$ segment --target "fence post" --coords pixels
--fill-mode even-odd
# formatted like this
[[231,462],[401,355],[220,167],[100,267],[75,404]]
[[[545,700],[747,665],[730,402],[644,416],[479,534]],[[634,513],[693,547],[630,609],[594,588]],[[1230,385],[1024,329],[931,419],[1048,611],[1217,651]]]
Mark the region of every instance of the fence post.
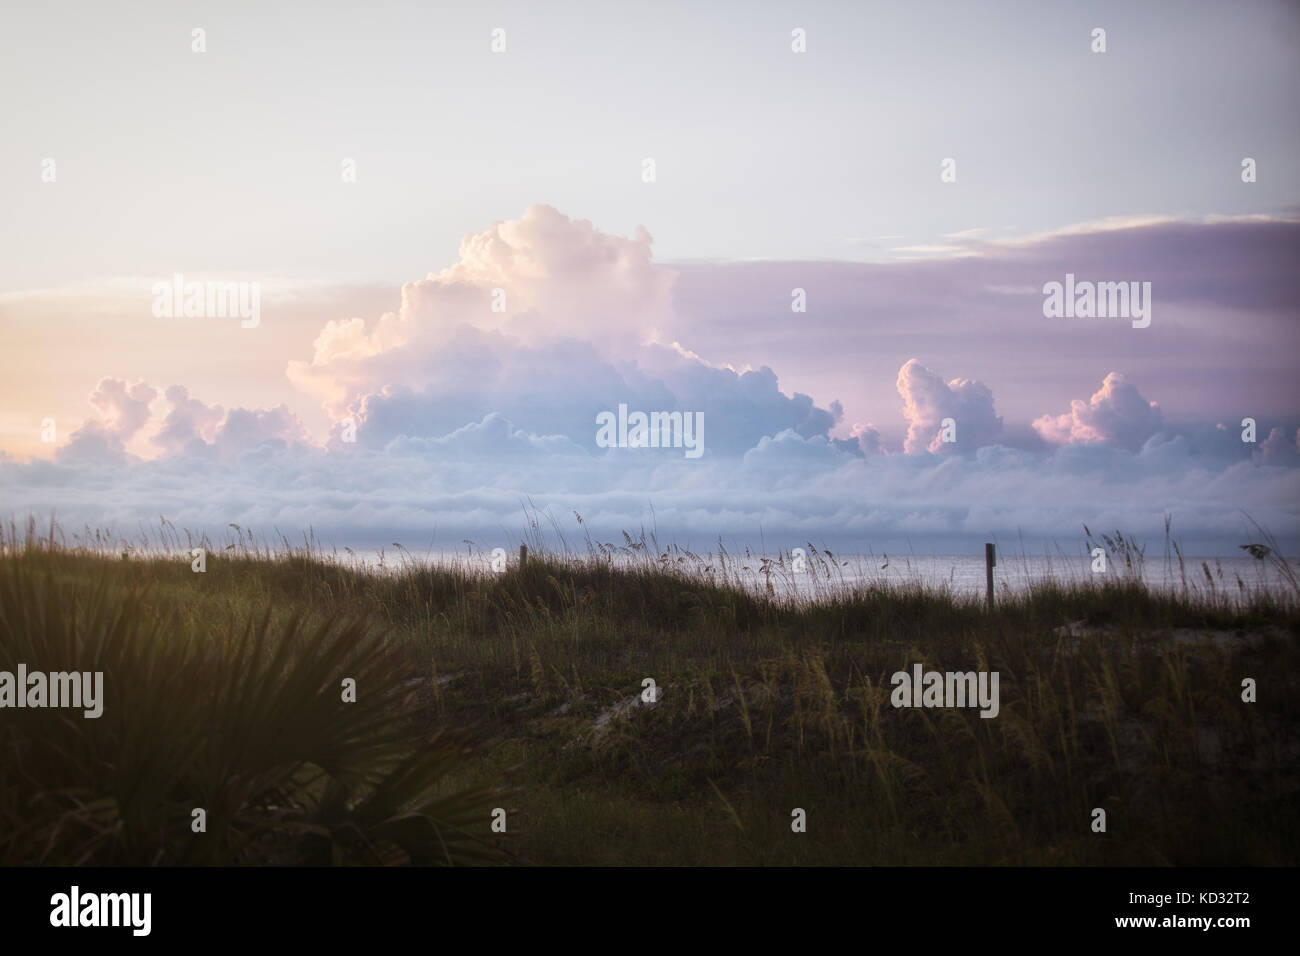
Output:
[[994,602],[994,586],[993,569],[996,564],[996,552],[994,543],[985,543],[986,572],[987,598],[988,607],[992,609]]
[[527,546],[521,543],[519,554],[519,566],[521,570],[525,566],[527,559]]

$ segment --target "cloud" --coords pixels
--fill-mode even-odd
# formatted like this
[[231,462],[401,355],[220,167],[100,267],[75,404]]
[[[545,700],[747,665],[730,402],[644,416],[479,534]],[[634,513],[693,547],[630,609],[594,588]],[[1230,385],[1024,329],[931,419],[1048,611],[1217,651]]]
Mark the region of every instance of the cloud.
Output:
[[129,384],[120,379],[102,378],[88,396],[89,404],[98,411],[99,419],[89,419],[73,432],[67,444],[57,449],[56,456],[65,459],[79,459],[99,461],[123,461],[127,455],[126,445],[150,419],[150,406],[157,395],[156,389],[144,382]]
[[[1259,339],[1279,319],[1271,294],[1242,300],[1235,325],[1195,302],[1161,314],[1178,315],[1178,337],[1159,339],[1161,330],[1044,325],[1037,291],[1073,255],[1100,265],[1109,255],[1092,234],[1061,235],[1030,246],[996,247],[976,261],[919,264],[756,263],[667,269],[654,263],[642,229],[629,238],[607,236],[546,206],[468,237],[450,267],[404,287],[396,310],[360,309],[372,318],[316,316],[298,339],[288,334],[274,365],[311,396],[295,405],[239,402],[241,382],[222,393],[190,382],[161,390],[143,381],[102,379],[92,394],[93,415],[51,461],[0,460],[0,493],[11,508],[56,514],[71,527],[112,525],[129,530],[161,513],[183,528],[218,531],[232,521],[245,527],[314,528],[327,540],[365,547],[417,535],[454,547],[464,537],[509,544],[522,525],[521,501],[563,516],[577,510],[601,541],[656,526],[662,539],[713,546],[720,535],[783,545],[824,542],[837,549],[974,550],[991,535],[1068,542],[1082,524],[1159,535],[1170,512],[1191,544],[1232,549],[1241,523],[1241,504],[1280,536],[1296,538],[1300,461],[1293,417],[1276,412],[1278,425],[1259,446],[1244,445],[1224,409],[1243,408],[1242,414],[1271,415],[1255,394],[1236,391],[1259,362],[1291,360],[1282,346],[1261,357],[1253,339],[1249,355],[1222,338],[1248,326],[1259,341],[1293,342],[1292,324]],[[1234,355],[1236,372],[1218,379],[1211,372],[1196,379],[1215,395],[1215,412],[1167,422],[1166,414],[1118,373],[1105,374],[1116,348],[1124,347],[1128,371],[1154,393],[1184,400],[1169,383],[1153,387],[1146,375],[1165,375],[1170,350],[1191,342],[1216,361]],[[595,447],[596,415],[626,403],[631,410],[703,413],[705,457],[686,460],[680,450]],[[1175,271],[1164,243],[1220,248],[1205,232],[1142,224],[1107,237]],[[336,425],[312,440],[296,414],[317,401]],[[789,288],[809,288],[813,313],[791,320]],[[1022,409],[1004,429],[1006,391],[1020,389]],[[1247,239],[1263,224],[1200,227]],[[947,379],[910,356],[925,347],[927,363],[972,377]],[[1294,411],[1291,378],[1268,394]],[[343,442],[338,422],[349,417],[357,422],[356,443]],[[953,418],[955,446],[938,441],[943,418]],[[505,291],[505,311],[493,312],[497,289]],[[841,402],[840,385],[861,391]]]
[[[872,420],[892,448],[902,444],[904,430],[894,422],[895,380],[899,365],[914,355],[931,368],[982,380],[994,391],[1005,424],[1028,423],[1048,410],[1067,411],[1071,400],[1091,393],[1121,355],[1125,374],[1160,399],[1166,415],[1183,422],[1221,420],[1227,408],[1280,419],[1300,412],[1300,383],[1293,357],[1300,352],[1300,323],[1295,322],[1295,303],[1300,300],[1300,219],[1256,218],[1209,222],[1150,220],[1118,230],[1102,224],[1011,244],[970,241],[978,255],[908,262],[765,261],[675,264],[674,315],[663,332],[705,356],[739,365],[772,364],[786,385],[819,398],[838,397],[854,421]],[[1151,281],[1154,301],[1152,326],[1134,330],[1128,323],[1044,318],[1042,286],[1049,281],[1063,281],[1067,272],[1088,281]],[[809,313],[795,321],[790,314],[790,289],[806,289]]]
[[[676,273],[652,264],[650,234],[640,227],[631,240],[601,233],[588,221],[570,219],[548,205],[532,205],[519,219],[496,223],[489,229],[463,238],[457,263],[437,274],[403,285],[400,308],[369,323],[361,317],[329,321],[317,336],[310,361],[291,360],[286,373],[295,385],[321,399],[334,418],[357,411],[367,396],[388,388],[421,389],[427,382],[455,380],[472,388],[472,374],[493,374],[495,352],[530,348],[563,339],[579,340],[605,355],[622,353],[651,338],[672,310],[671,292]],[[478,359],[458,377],[455,373],[466,355]]]
[[218,405],[208,405],[189,396],[186,387],[174,385],[166,389],[165,396],[171,407],[151,441],[170,455],[196,451],[202,446],[213,441],[225,417],[224,410]]
[[1275,427],[1270,430],[1269,437],[1259,444],[1259,448],[1253,454],[1252,458],[1260,464],[1281,466],[1292,468],[1300,466],[1300,430],[1297,431],[1294,437],[1289,437],[1283,428]]
[[1033,426],[1046,441],[1056,444],[1089,443],[1108,441],[1132,450],[1140,448],[1162,426],[1162,413],[1157,403],[1148,400],[1119,372],[1110,372],[1105,378],[1101,387],[1086,403],[1078,399],[1071,401],[1071,412],[1057,416],[1045,415],[1035,420]]
[[[708,431],[704,453],[741,456],[763,438],[788,429],[805,438],[826,437],[844,416],[839,401],[821,407],[808,394],[782,392],[772,367],[740,368],[709,362],[675,342],[660,340],[659,325],[671,318],[674,272],[652,264],[649,235],[641,228],[631,240],[599,233],[589,222],[569,219],[549,206],[531,206],[520,219],[499,223],[462,241],[459,261],[437,275],[403,286],[400,309],[369,323],[359,318],[328,321],[316,338],[312,359],[290,361],[286,374],[295,384],[321,399],[326,413],[337,422],[349,417],[358,423],[357,441],[370,448],[384,447],[399,437],[434,438],[497,412],[529,434],[563,436],[581,447],[595,450],[596,416],[626,403],[631,410],[703,413]],[[504,295],[505,311],[492,311],[497,292]]]
[[[656,528],[661,541],[710,548],[719,540],[787,547],[813,541],[839,551],[914,549],[918,553],[976,553],[984,540],[1018,541],[1031,551],[1077,545],[1083,523],[1162,541],[1164,515],[1173,514],[1175,534],[1190,552],[1231,553],[1243,540],[1242,504],[1289,547],[1296,542],[1300,468],[1206,458],[1187,437],[1153,438],[1136,452],[1106,442],[1063,445],[1048,457],[991,444],[965,455],[854,455],[821,436],[806,438],[789,429],[762,439],[740,460],[658,456],[620,448],[594,455],[559,438],[529,434],[497,415],[433,439],[399,439],[388,448],[323,448],[272,439],[238,455],[127,460],[111,465],[87,458],[24,462],[0,459],[0,496],[17,515],[55,513],[66,529],[109,527],[130,534],[162,513],[178,527],[219,535],[229,522],[265,531],[314,528],[322,541],[367,548],[402,543],[455,549],[465,537],[490,546],[516,544],[525,524],[525,501],[555,516],[564,530],[583,535],[568,518],[576,510],[597,540],[622,542],[621,532]],[[1266,443],[1270,451],[1288,435]]]
[[752,472],[765,471],[786,480],[801,480],[813,474],[822,473],[829,469],[838,467],[853,459],[857,450],[851,443],[838,443],[821,436],[804,438],[791,429],[786,429],[771,437],[764,437],[744,455],[743,467]]
[[185,386],[172,385],[163,392],[169,409],[161,417],[154,403],[160,390],[143,381],[129,385],[119,379],[102,379],[88,398],[100,416],[87,420],[75,430],[67,444],[56,449],[56,460],[72,460],[119,464],[142,457],[128,453],[127,443],[139,435],[145,447],[161,450],[166,455],[228,460],[270,443],[281,446],[311,441],[309,434],[297,417],[284,404],[268,409],[233,408],[227,411],[190,397]]
[[[946,383],[939,374],[923,366],[914,358],[908,360],[898,371],[897,389],[903,400],[903,415],[908,427],[904,448],[908,454],[924,450],[935,452],[971,451],[993,441],[1002,431],[1002,419],[995,414],[991,389],[981,382],[958,378]],[[956,442],[943,442],[940,434],[943,420],[951,417],[956,426]]]
[[127,453],[123,439],[99,422],[88,421],[76,430],[66,444],[56,449],[55,458],[59,461],[83,460],[108,463],[126,461]]
[[90,404],[100,412],[106,429],[121,438],[129,439],[148,421],[150,404],[157,395],[156,389],[144,382],[137,382],[131,385],[116,379],[105,378],[101,380],[89,397]]
[[881,454],[886,453],[883,444],[880,431],[871,422],[854,424],[850,433],[853,439],[857,442],[862,453],[866,455]]
[[284,404],[268,409],[233,408],[228,411],[211,444],[220,457],[229,458],[271,444],[282,446],[291,443],[303,443],[309,441],[309,435],[298,419]]
[[414,438],[403,435],[390,442],[384,450],[395,455],[416,455],[425,457],[483,458],[495,460],[508,456],[567,455],[584,455],[584,450],[566,437],[559,435],[532,435],[516,427],[501,414],[494,412],[485,416],[481,422],[468,424],[440,438]]

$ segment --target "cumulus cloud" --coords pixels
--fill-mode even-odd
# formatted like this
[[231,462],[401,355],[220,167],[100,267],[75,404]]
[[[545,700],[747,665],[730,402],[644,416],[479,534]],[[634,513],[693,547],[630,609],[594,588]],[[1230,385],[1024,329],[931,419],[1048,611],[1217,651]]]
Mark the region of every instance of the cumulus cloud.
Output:
[[84,459],[24,462],[0,460],[0,497],[13,508],[56,514],[67,528],[108,527],[128,532],[162,514],[179,527],[217,534],[230,522],[258,529],[315,529],[322,540],[361,547],[385,546],[391,541],[453,549],[466,537],[490,546],[516,544],[524,525],[523,503],[528,501],[580,536],[569,516],[576,510],[598,541],[622,541],[621,532],[657,528],[661,541],[708,548],[724,535],[727,541],[788,547],[813,541],[839,551],[914,549],[918,552],[975,553],[990,534],[1034,549],[1076,545],[1081,526],[1113,528],[1159,541],[1167,513],[1186,548],[1230,554],[1243,539],[1242,504],[1287,545],[1296,539],[1295,501],[1300,500],[1300,470],[1243,460],[1228,464],[1198,456],[1188,438],[1154,439],[1136,453],[1109,443],[1071,443],[1047,457],[994,445],[961,456],[848,454],[821,436],[806,439],[789,429],[762,440],[741,460],[648,456],[629,448],[596,455],[553,437],[530,435],[497,415],[435,439],[402,439],[386,450],[351,446],[348,452],[272,441],[235,457],[206,459],[181,455],[152,461],[130,460],[112,467]]
[[[531,207],[523,216],[466,238],[455,264],[403,288],[397,311],[317,323],[287,373],[336,423],[314,442],[290,408],[208,404],[198,389],[105,379],[91,393],[95,412],[51,462],[0,460],[0,494],[12,507],[56,513],[70,524],[130,526],[158,514],[198,531],[240,526],[317,529],[326,539],[365,546],[427,533],[446,546],[467,537],[507,540],[526,500],[561,517],[575,510],[602,540],[621,540],[621,531],[656,526],[663,540],[713,545],[720,535],[857,550],[867,547],[965,550],[996,534],[1068,538],[1081,524],[1160,534],[1166,512],[1195,540],[1231,541],[1239,526],[1241,502],[1284,538],[1296,528],[1300,459],[1289,417],[1258,446],[1242,445],[1236,429],[1207,422],[1181,431],[1162,429],[1162,411],[1114,372],[1091,399],[1027,425],[1042,404],[1023,409],[1007,431],[984,381],[944,377],[913,358],[898,329],[937,328],[915,296],[916,271],[887,313],[904,319],[861,338],[860,312],[826,316],[801,390],[781,383],[800,345],[772,335],[788,318],[788,288],[820,283],[819,303],[830,301],[840,264],[777,264],[800,273],[758,282],[763,265],[744,266],[743,281],[713,279],[717,298],[745,313],[753,295],[785,310],[769,323],[708,321],[674,298],[678,273],[653,264],[648,233],[609,237],[548,207]],[[703,413],[705,456],[693,461],[676,449],[597,448],[596,416],[622,404],[632,410]],[[942,354],[933,364],[989,379],[1000,393],[1021,379],[1012,360],[996,365],[977,351]],[[885,392],[878,400],[852,402],[853,426],[820,370],[835,361]],[[902,398],[903,454],[886,454],[900,445],[890,380]],[[1006,272],[1010,289],[1010,262],[999,260],[980,274],[989,282]],[[955,446],[939,440],[945,417],[957,423]],[[338,421],[354,418],[357,442],[343,442]],[[854,294],[883,288],[855,273]],[[782,379],[766,359],[779,356]]]
[[399,437],[436,438],[497,412],[531,435],[560,435],[585,448],[595,449],[596,416],[624,404],[634,410],[703,413],[708,431],[705,453],[741,456],[763,438],[788,429],[805,438],[828,435],[844,416],[838,400],[821,407],[808,394],[782,392],[772,367],[740,368],[708,361],[677,343],[659,341],[658,326],[671,315],[674,273],[652,263],[649,235],[641,228],[631,240],[598,232],[589,222],[569,219],[549,206],[531,206],[519,220],[500,223],[461,242],[460,261],[440,273],[403,287],[400,309],[371,323],[359,318],[328,322],[315,340],[313,358],[289,363],[289,380],[322,400],[325,411],[337,422],[349,418],[358,423],[357,441],[371,448],[384,447]]
[[[329,321],[315,340],[312,359],[291,361],[286,372],[294,384],[321,399],[335,418],[357,411],[365,397],[385,387],[419,389],[429,382],[459,378],[466,385],[483,384],[474,378],[495,371],[494,354],[563,339],[578,340],[605,354],[624,352],[652,338],[672,309],[673,272],[652,264],[650,234],[640,227],[631,240],[599,232],[590,222],[570,219],[548,205],[532,205],[519,219],[495,223],[490,229],[463,238],[458,262],[448,268],[402,287],[400,308],[370,323],[361,318]],[[460,363],[467,357],[478,358],[466,369]]]
[[282,445],[309,441],[309,435],[299,420],[284,404],[268,409],[233,408],[228,411],[212,442],[212,447],[221,457],[232,457],[268,444]]
[[106,378],[101,380],[89,397],[90,404],[100,412],[104,428],[123,439],[131,438],[149,419],[150,404],[157,395],[157,390],[143,381],[131,385],[116,379]]
[[865,423],[855,423],[851,430],[851,436],[857,443],[864,455],[883,454],[885,451],[880,431],[871,422]]
[[1056,444],[1110,442],[1135,451],[1161,428],[1162,412],[1156,402],[1148,400],[1119,372],[1110,372],[1105,378],[1100,389],[1086,402],[1077,399],[1072,401],[1070,412],[1058,416],[1046,415],[1035,420],[1033,426],[1046,441]]
[[600,232],[588,221],[570,219],[549,205],[534,204],[518,219],[495,223],[490,229],[466,237],[461,243],[459,261],[436,276],[408,285],[403,291],[403,309],[414,315],[438,316],[447,290],[460,287],[492,291],[500,288],[506,295],[503,312],[472,316],[473,324],[482,328],[494,314],[505,316],[502,325],[523,336],[571,335],[590,341],[629,341],[653,332],[658,322],[670,312],[674,273],[652,264],[651,235],[641,226],[630,240]]
[[802,478],[840,466],[853,459],[856,448],[849,452],[841,444],[821,436],[804,438],[791,429],[786,429],[774,436],[761,438],[757,444],[744,455],[743,466],[750,471],[768,471],[787,479]]
[[160,390],[145,382],[127,383],[121,380],[107,378],[100,381],[89,397],[90,404],[98,410],[98,417],[86,420],[72,435],[68,443],[56,450],[56,460],[122,463],[138,456],[129,455],[126,443],[138,435],[167,455],[229,460],[269,443],[281,446],[311,441],[309,434],[297,417],[283,404],[270,409],[224,408],[190,397],[185,386],[172,385],[163,392],[168,409],[162,415],[155,402]]
[[568,455],[584,455],[584,450],[566,437],[559,435],[532,435],[517,427],[499,413],[494,412],[485,416],[481,422],[468,424],[442,437],[428,438],[402,436],[390,441],[385,450],[393,454],[439,457],[498,459],[509,456]]
[[122,462],[128,457],[123,439],[99,422],[91,420],[84,423],[74,432],[66,444],[56,449],[55,458],[60,461],[82,460],[104,462]]
[[69,442],[57,450],[56,455],[64,459],[80,459],[102,461],[122,461],[127,455],[126,445],[150,419],[150,406],[157,395],[157,390],[143,381],[130,384],[120,379],[102,378],[88,396],[89,403],[98,413],[99,418],[87,420],[71,434]]
[[1297,431],[1294,437],[1290,437],[1283,428],[1275,427],[1270,430],[1268,438],[1259,443],[1259,447],[1253,454],[1253,459],[1261,464],[1283,466],[1293,468],[1300,464],[1300,430]]
[[225,417],[225,411],[218,405],[208,405],[189,396],[188,391],[184,386],[174,385],[166,389],[165,396],[170,408],[152,440],[157,447],[170,454],[196,451],[213,441]]
[[[908,454],[924,450],[932,452],[972,451],[995,440],[1002,432],[1003,420],[995,413],[992,392],[985,383],[958,378],[945,383],[942,377],[912,358],[899,369],[896,388],[903,399],[903,414],[908,426],[904,448]],[[950,417],[956,425],[956,442],[944,442],[941,437],[942,422]]]

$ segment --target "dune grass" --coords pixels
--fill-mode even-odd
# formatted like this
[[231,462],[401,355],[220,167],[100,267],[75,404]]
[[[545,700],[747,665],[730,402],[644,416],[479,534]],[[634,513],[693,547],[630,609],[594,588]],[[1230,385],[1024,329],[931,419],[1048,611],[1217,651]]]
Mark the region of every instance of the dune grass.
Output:
[[[312,550],[212,549],[200,575],[182,548],[120,555],[11,532],[0,543],[0,668],[105,670],[106,714],[96,721],[53,711],[0,711],[0,862],[322,863],[491,862],[616,865],[741,864],[1293,864],[1300,860],[1300,716],[1296,594],[1153,591],[1121,575],[1100,586],[1042,584],[1002,596],[996,606],[915,585],[844,588],[802,600],[781,600],[648,556],[643,562],[537,555],[500,573],[407,560],[383,570],[340,563]],[[998,670],[1001,712],[992,720],[971,709],[894,709],[889,676],[916,663],[938,670]],[[208,833],[190,831],[192,807],[208,809]],[[341,678],[357,680],[357,703],[340,703]],[[1242,702],[1245,677],[1258,681],[1258,702]],[[1107,811],[1107,832],[1091,831],[1093,808]],[[491,811],[506,809],[506,833],[491,831]],[[652,706],[640,698],[647,677],[662,695]],[[794,809],[806,811],[807,833],[791,832]]]

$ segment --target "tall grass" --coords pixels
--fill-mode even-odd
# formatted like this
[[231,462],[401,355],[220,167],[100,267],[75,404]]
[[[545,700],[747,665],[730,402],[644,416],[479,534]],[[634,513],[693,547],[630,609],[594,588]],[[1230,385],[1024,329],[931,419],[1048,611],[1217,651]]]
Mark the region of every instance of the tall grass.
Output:
[[[103,671],[106,698],[100,718],[85,718],[78,710],[6,709],[0,730],[0,862],[98,864],[463,862],[492,857],[486,839],[492,795],[485,790],[449,791],[445,779],[462,762],[455,742],[441,733],[432,702],[413,685],[414,671],[359,608],[330,617],[253,598],[246,607],[190,613],[184,592],[137,581],[136,569],[59,551],[24,550],[0,555],[0,670]],[[356,702],[343,702],[342,679],[356,681]],[[205,832],[195,832],[197,808],[205,814]]]
[[[1137,574],[1117,574],[1100,585],[1041,581],[1002,595],[996,606],[916,582],[828,587],[814,598],[767,594],[727,575],[757,560],[718,551],[693,568],[685,554],[630,535],[620,550],[593,544],[587,555],[551,554],[534,537],[528,562],[494,575],[479,561],[449,567],[405,555],[382,569],[311,549],[244,546],[211,548],[205,575],[190,571],[189,554],[139,548],[125,559],[43,533],[9,531],[0,565],[3,667],[15,660],[108,661],[125,692],[98,722],[8,711],[0,783],[0,834],[0,859],[248,861],[473,859],[488,847],[523,862],[586,864],[901,864],[970,863],[1294,864],[1300,857],[1300,667],[1300,602],[1287,590],[1147,589]],[[918,662],[937,670],[997,670],[1001,676],[1001,713],[892,708],[889,676]],[[208,842],[188,832],[189,809],[210,803]],[[486,838],[488,806],[509,809],[509,834]],[[435,744],[443,727],[458,727],[472,755]],[[339,678],[358,675],[359,704],[338,705]],[[830,580],[840,556],[814,552],[819,574]],[[31,720],[69,723],[45,744]],[[646,676],[663,690],[653,707],[639,702]],[[792,809],[807,810],[808,833],[790,831]],[[1091,832],[1091,811],[1107,810],[1108,832]],[[1259,682],[1257,703],[1241,700],[1244,677]]]

